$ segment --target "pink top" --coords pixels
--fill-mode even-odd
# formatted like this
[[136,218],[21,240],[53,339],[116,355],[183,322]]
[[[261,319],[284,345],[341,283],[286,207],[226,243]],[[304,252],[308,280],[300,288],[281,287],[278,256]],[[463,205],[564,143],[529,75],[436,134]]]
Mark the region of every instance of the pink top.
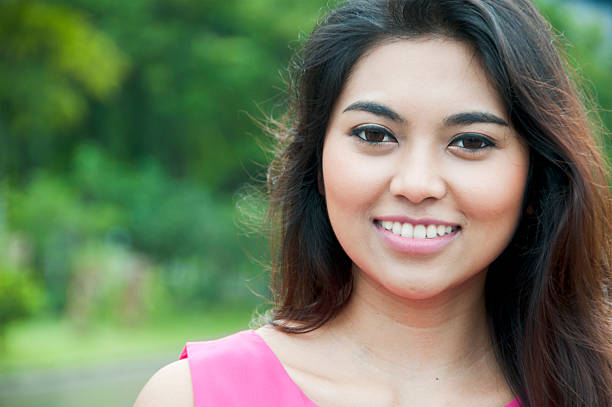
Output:
[[[259,407],[317,407],[300,389],[292,380],[276,356],[261,337],[249,329],[218,340],[203,342],[188,342],[180,355],[180,359],[188,358],[194,394],[194,407],[244,406]],[[519,403],[515,400],[505,407],[519,407]]]

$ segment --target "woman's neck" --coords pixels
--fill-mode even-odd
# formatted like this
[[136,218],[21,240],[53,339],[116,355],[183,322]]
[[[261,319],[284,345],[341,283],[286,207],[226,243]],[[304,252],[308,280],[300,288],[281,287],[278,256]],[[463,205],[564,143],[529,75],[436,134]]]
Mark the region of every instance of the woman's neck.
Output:
[[258,331],[273,349],[294,381],[318,405],[351,405],[355,406],[374,405],[442,405],[499,406],[507,404],[512,397],[494,355],[488,328],[484,299],[484,285],[485,273],[476,276],[470,281],[439,296],[427,300],[413,301],[395,296],[365,277],[359,270],[354,270],[355,284],[351,299],[339,315],[316,330],[301,335],[288,335],[264,327]]
[[368,278],[360,270],[355,270],[355,282],[354,291],[350,301],[340,315],[323,328],[347,349],[351,349],[360,362],[375,368],[378,372],[396,376],[400,374],[420,375],[427,374],[436,375],[459,373],[466,375],[466,369],[477,367],[484,361],[494,360],[486,316],[484,297],[484,285],[485,273],[476,276],[471,280],[436,297],[424,300],[411,300],[395,296]]

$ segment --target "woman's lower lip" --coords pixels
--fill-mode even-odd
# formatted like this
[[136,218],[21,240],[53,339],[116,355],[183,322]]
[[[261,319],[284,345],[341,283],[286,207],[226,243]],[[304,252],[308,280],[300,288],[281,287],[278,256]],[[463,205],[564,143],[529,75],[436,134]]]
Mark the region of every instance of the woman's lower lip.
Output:
[[375,223],[374,225],[385,241],[393,250],[407,254],[422,255],[431,255],[441,251],[457,237],[460,229],[445,235],[430,239],[417,239],[399,236],[385,229],[380,225]]

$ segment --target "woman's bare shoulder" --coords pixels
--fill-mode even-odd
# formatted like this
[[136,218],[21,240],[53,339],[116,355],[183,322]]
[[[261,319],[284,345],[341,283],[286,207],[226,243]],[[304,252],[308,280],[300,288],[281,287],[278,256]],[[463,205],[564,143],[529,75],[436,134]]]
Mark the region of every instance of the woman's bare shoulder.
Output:
[[192,385],[188,359],[184,359],[169,364],[162,368],[151,377],[139,394],[133,407],[194,407]]

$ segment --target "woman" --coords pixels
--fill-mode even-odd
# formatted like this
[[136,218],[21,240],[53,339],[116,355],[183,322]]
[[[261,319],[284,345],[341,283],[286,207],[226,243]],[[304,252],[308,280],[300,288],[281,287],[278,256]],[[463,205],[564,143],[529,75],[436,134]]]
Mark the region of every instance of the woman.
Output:
[[135,405],[210,406],[214,405],[369,406],[611,406],[612,388],[610,316],[610,200],[605,167],[575,85],[569,79],[544,20],[528,0],[353,0],[332,11],[313,31],[294,67],[296,81],[286,125],[278,131],[279,151],[269,170],[270,222],[272,229],[274,310],[268,325],[213,342],[188,344],[182,360],[162,369],[148,382]]

